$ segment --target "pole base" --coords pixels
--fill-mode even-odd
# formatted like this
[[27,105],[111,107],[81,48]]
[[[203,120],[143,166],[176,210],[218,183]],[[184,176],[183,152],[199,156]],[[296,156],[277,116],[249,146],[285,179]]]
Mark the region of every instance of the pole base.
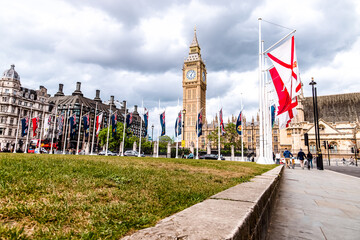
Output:
[[273,160],[268,158],[263,157],[259,157],[256,162],[258,164],[274,164]]

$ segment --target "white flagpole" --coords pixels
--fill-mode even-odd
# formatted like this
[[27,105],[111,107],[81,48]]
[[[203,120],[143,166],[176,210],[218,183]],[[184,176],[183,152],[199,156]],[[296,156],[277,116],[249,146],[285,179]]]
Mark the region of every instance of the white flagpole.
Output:
[[[175,158],[178,158],[178,143],[179,133],[177,129],[175,129],[175,132],[177,132],[176,141],[176,154]],[[178,117],[177,115],[176,122],[177,120],[177,125],[179,124]],[[179,97],[178,99],[178,103],[177,107],[179,110]],[[179,126],[176,127],[179,128]]]
[[44,126],[45,116],[45,106],[43,112],[42,117],[43,119],[41,128],[40,129],[39,145],[39,150],[38,154],[42,153],[41,152],[41,146],[42,134],[42,130]]
[[125,104],[124,108],[125,108],[124,112],[125,110],[124,115],[124,119],[123,128],[124,126],[123,132],[123,136],[122,147],[122,151],[121,156],[124,156],[124,145],[125,139],[126,129],[126,125],[127,109]]
[[56,106],[56,108],[54,116],[53,130],[51,140],[51,146],[50,153],[48,154],[53,154],[53,143],[55,132],[56,124],[57,116],[57,112],[58,106]]
[[197,112],[195,120],[196,118],[196,138],[197,136],[196,143],[196,159],[199,159],[198,156],[199,155],[198,152],[199,151],[198,146],[198,138],[199,140],[198,133],[199,129],[197,128],[199,128],[198,123],[198,113],[199,115],[198,110],[198,102],[199,102],[197,99],[197,107],[196,105]]
[[[142,117],[140,114],[140,135],[139,146],[139,150],[138,157],[141,157],[141,147],[142,133]],[[143,100],[142,99],[142,103],[143,115],[144,113]]]
[[[156,156],[158,159],[159,155],[159,143],[160,135],[159,130],[161,126],[158,128],[158,135],[157,148],[157,152]],[[160,112],[159,117],[161,115],[160,104],[160,98],[159,101],[159,110]]]
[[97,107],[98,103],[96,101],[96,108],[94,114],[94,120],[93,129],[92,142],[91,151],[90,155],[93,155],[94,142],[96,131],[96,123],[97,111]]
[[[218,124],[218,160],[221,160],[220,154],[221,156],[221,151],[220,146],[221,148],[220,139],[220,113],[219,111]],[[220,104],[220,100],[218,97],[218,102],[219,100],[218,104],[220,105],[219,102]],[[220,108],[220,106],[218,107]]]
[[108,118],[108,124],[107,128],[108,126],[107,136],[106,149],[105,156],[108,156],[108,147],[109,137],[110,123],[112,114],[111,111],[112,111],[111,108],[112,104],[110,101],[110,106]]
[[242,96],[242,92],[241,94],[241,161],[244,161],[243,146],[243,138],[244,134],[243,125],[243,107]]
[[65,126],[65,132],[63,131],[64,140],[63,153],[64,154],[65,154],[66,146],[67,136],[67,132],[68,126],[67,122],[68,118],[67,120],[69,108],[69,106],[65,113],[65,122],[64,120]]
[[82,117],[83,109],[83,105],[82,103],[81,108],[79,123],[78,136],[77,144],[76,155],[80,154],[79,153],[79,145],[80,139],[81,127],[82,119],[83,115]]
[[27,134],[25,149],[24,153],[28,153],[28,141],[30,129],[31,124],[32,120],[32,106],[31,109],[28,125]]
[[17,129],[15,143],[14,149],[13,153],[16,153],[16,150],[18,138],[19,126],[21,119],[20,118],[21,110],[21,106],[20,108],[18,118]]

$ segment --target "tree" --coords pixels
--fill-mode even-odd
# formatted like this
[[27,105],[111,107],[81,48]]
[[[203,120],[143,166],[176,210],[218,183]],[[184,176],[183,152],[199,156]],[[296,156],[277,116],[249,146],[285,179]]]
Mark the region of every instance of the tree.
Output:
[[[220,136],[220,143],[223,144],[224,149],[230,149],[232,144],[235,148],[236,149],[241,149],[241,144],[242,144],[241,140],[241,136],[239,136],[236,130],[236,125],[233,123],[228,123],[225,127],[225,134]],[[208,139],[216,144],[217,147],[218,143],[218,129],[217,129],[213,131],[208,135]]]

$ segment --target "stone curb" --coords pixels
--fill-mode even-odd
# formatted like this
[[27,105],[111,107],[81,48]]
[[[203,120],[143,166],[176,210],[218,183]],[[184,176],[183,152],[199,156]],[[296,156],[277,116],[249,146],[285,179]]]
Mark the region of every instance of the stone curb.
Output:
[[155,226],[141,230],[129,236],[124,237],[123,240],[136,240],[144,239],[148,240],[171,239],[193,240],[206,239],[265,239],[270,220],[270,214],[274,206],[283,170],[283,166],[279,166],[261,175],[255,177],[249,182],[240,184],[214,195],[208,199],[160,221]]

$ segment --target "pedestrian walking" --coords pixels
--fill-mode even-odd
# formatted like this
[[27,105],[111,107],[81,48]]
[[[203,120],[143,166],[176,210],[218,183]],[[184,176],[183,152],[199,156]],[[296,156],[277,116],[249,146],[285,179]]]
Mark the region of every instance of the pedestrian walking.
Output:
[[275,157],[276,159],[276,164],[280,164],[280,160],[281,156],[279,152],[277,152]]
[[305,154],[302,150],[301,147],[300,150],[297,155],[298,160],[299,158],[301,168],[304,169],[304,166]]
[[286,147],[285,150],[283,153],[283,155],[285,159],[286,167],[290,168],[290,156],[293,157],[293,155],[289,150],[288,151]]
[[308,166],[308,170],[310,170],[310,164],[312,169],[313,167],[313,162],[312,164],[313,156],[311,153],[312,152],[308,152],[307,156]]

